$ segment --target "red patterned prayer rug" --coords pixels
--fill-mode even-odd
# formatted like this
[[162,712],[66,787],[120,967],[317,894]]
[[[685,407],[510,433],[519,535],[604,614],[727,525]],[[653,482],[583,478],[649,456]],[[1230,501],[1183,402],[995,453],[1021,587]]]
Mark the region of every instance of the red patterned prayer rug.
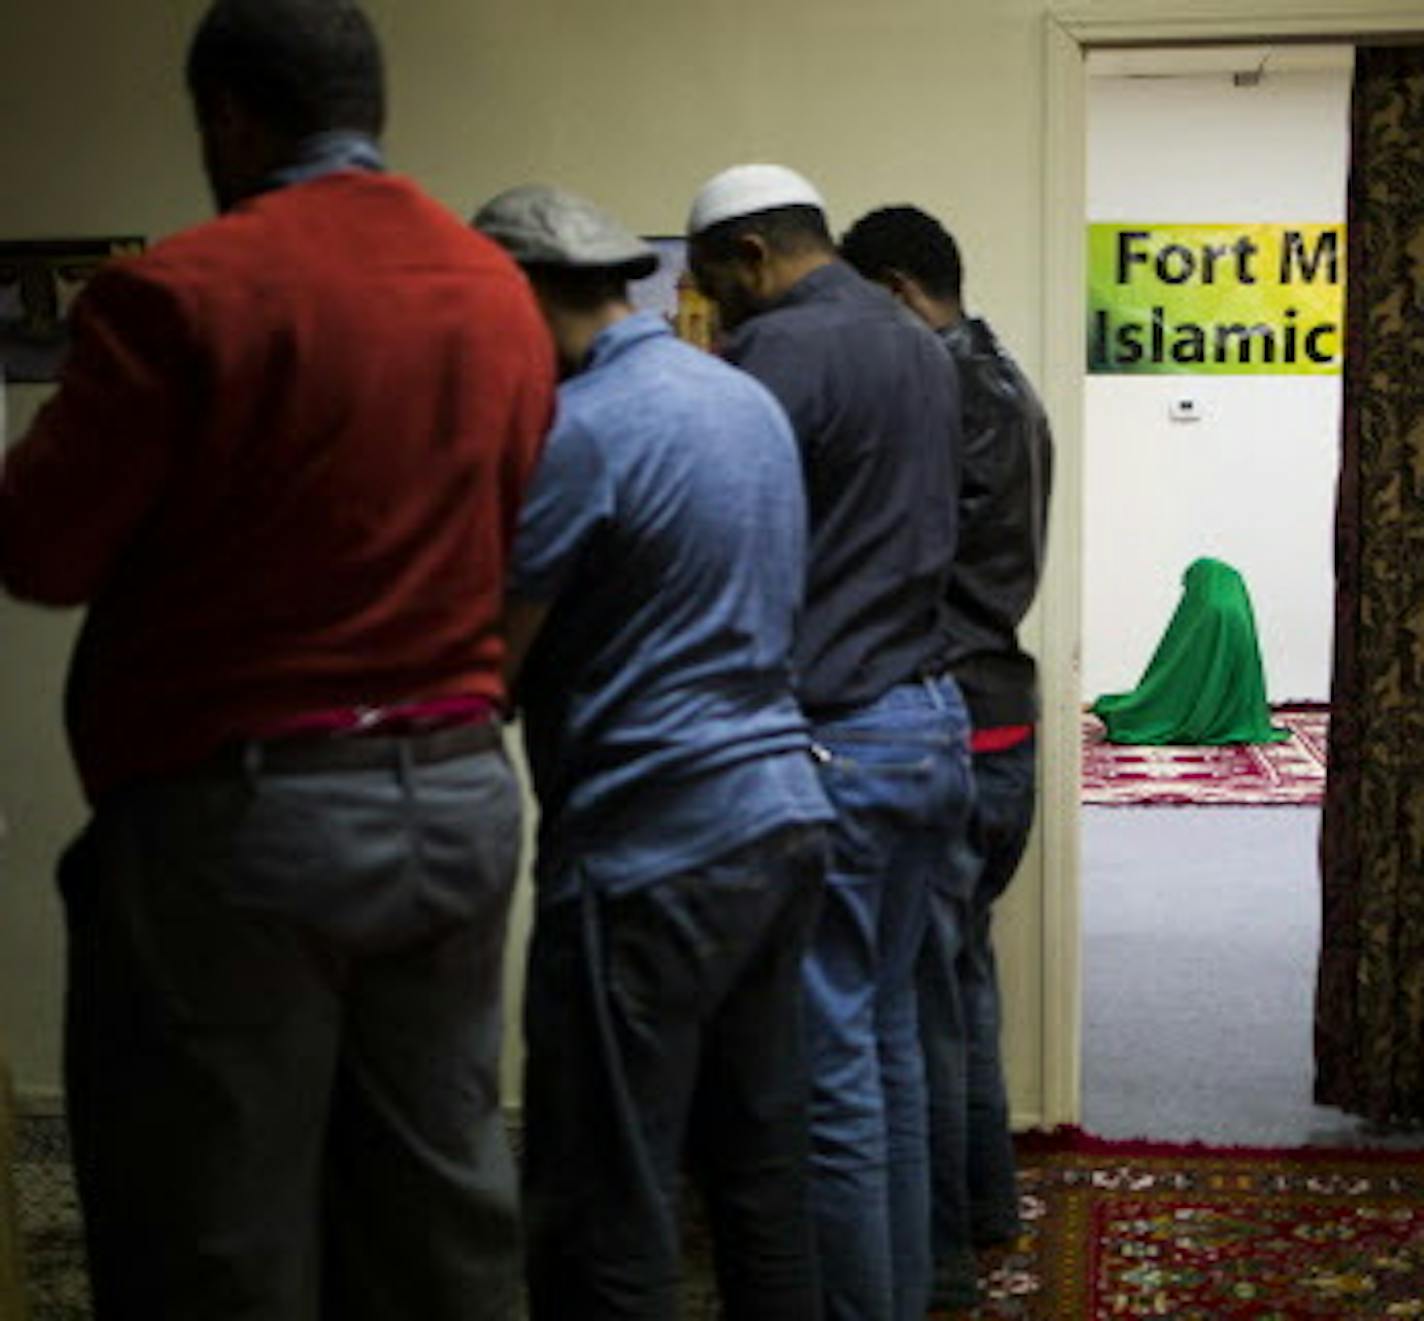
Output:
[[1098,1140],[1065,1130],[1023,1138],[1020,1145],[1022,1205],[1026,1232],[1015,1245],[983,1260],[985,1302],[973,1312],[936,1315],[985,1321],[1117,1321],[1121,1318],[1172,1318],[1177,1321],[1334,1321],[1352,1317],[1424,1318],[1424,1153],[1320,1149],[1248,1149]]
[[1102,722],[1092,715],[1083,716],[1083,803],[1102,806],[1163,805],[1295,805],[1319,805],[1324,791],[1328,714],[1323,708],[1280,709],[1272,715],[1275,723],[1290,730],[1291,740],[1276,744],[1209,747],[1115,745],[1104,742]]

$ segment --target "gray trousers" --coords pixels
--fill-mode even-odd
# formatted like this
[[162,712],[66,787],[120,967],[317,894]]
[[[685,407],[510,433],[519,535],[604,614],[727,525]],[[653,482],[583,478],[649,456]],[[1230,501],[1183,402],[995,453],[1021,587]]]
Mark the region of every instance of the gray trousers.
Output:
[[103,802],[60,866],[69,927],[66,1071],[70,1124],[90,1255],[96,1321],[501,1321],[518,1314],[516,1185],[499,1109],[500,984],[507,911],[517,863],[520,806],[512,775],[500,752],[462,753],[448,734],[360,740],[363,768],[264,764],[258,748],[228,769],[125,789]]

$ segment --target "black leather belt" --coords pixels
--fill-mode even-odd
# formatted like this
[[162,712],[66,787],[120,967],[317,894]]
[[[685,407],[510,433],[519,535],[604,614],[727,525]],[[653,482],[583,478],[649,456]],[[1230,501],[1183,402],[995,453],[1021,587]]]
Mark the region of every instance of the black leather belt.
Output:
[[213,769],[257,772],[276,775],[397,768],[408,764],[433,764],[464,756],[496,750],[502,746],[499,723],[493,719],[477,723],[402,734],[351,734],[317,738],[295,738],[230,745],[210,764]]

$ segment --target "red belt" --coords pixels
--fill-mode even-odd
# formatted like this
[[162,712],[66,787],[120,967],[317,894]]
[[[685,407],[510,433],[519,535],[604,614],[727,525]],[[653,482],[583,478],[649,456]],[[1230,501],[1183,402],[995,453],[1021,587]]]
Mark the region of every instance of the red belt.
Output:
[[412,734],[487,722],[496,714],[495,704],[483,697],[452,696],[378,706],[361,706],[320,710],[288,718],[254,732],[251,737],[258,742],[278,741],[290,738]]
[[1028,741],[1034,734],[1034,725],[1013,725],[973,730],[971,737],[971,752],[976,753],[989,753],[1007,751]]

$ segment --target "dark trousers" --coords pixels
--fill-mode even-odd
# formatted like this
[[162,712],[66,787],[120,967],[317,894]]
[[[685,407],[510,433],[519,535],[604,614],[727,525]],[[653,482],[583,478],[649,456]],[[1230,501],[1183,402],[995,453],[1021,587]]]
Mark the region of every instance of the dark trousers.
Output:
[[503,755],[491,751],[423,763],[433,737],[368,741],[390,764],[366,769],[270,773],[259,764],[123,790],[103,803],[60,867],[70,932],[66,1056],[69,1114],[90,1255],[96,1321],[505,1321],[517,1314],[517,1219],[514,1180],[498,1103],[501,962],[520,833],[518,793]]
[[970,1305],[977,1295],[974,1247],[1012,1239],[1019,1230],[1018,1197],[1008,1098],[1000,1048],[1001,1002],[992,932],[993,910],[1014,877],[1024,852],[1034,815],[1036,743],[1031,739],[1008,750],[974,755],[975,805],[966,848],[933,902],[931,930],[917,969],[920,1020],[930,1098],[934,1246],[937,1304]]
[[528,971],[525,1194],[529,1287],[532,1321],[669,1321],[680,1314],[680,1168],[686,1161],[703,1190],[726,1321],[816,1321],[818,1306],[807,1184],[807,1081],[799,967],[820,901],[826,851],[821,830],[803,827],[780,832],[709,865],[618,897],[589,894],[538,913]]

